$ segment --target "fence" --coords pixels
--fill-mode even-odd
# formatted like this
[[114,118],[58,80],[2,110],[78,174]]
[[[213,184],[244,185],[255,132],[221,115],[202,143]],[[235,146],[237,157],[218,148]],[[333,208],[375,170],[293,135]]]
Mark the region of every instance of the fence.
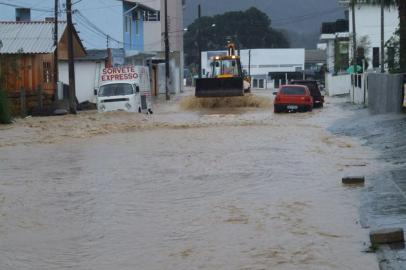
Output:
[[53,99],[54,99],[53,95],[47,94],[42,91],[39,87],[36,93],[28,92],[24,90],[18,91],[20,92],[8,93],[8,99],[10,103],[11,113],[15,116],[19,115],[23,117],[30,113],[35,109],[39,109],[41,110],[45,107],[50,107],[53,103]]
[[347,74],[343,75],[336,75],[334,76],[330,74],[326,74],[325,83],[326,90],[329,96],[333,96],[349,94],[352,87],[351,86],[351,75]]
[[368,76],[367,72],[362,74],[352,74],[351,76],[351,80],[350,97],[352,102],[356,104],[363,104],[367,105],[368,101],[368,95],[367,80]]

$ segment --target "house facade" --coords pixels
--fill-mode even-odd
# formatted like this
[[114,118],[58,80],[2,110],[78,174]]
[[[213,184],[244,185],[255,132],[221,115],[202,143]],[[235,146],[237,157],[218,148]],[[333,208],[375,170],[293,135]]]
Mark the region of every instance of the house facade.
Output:
[[[165,93],[165,87],[162,87],[162,81],[165,80],[165,45],[164,41],[165,23],[165,15],[164,0],[123,0],[123,38],[127,64],[147,65],[151,65],[152,93],[156,95]],[[184,64],[183,41],[183,7],[184,1],[180,0],[168,0],[168,24],[170,55],[170,78],[168,87],[171,93],[175,94],[183,91],[183,68]]]
[[[55,49],[53,37],[54,27],[54,23],[49,21],[23,21],[6,21],[0,22],[0,39],[2,45],[0,49],[0,68],[1,86],[16,106],[21,106],[20,102],[21,93],[24,93],[24,98],[27,104],[25,105],[28,110],[36,105],[34,101],[39,99],[38,96],[43,100],[45,105],[53,101],[57,92],[54,74],[54,59]],[[58,58],[63,61],[68,59],[68,54],[67,43],[68,39],[66,22],[59,22],[58,27]],[[75,29],[73,34],[74,56],[77,58],[86,56],[86,52]]]
[[[366,64],[367,70],[379,70],[382,63],[380,63],[381,43],[381,9],[380,5],[373,5],[361,2],[355,5],[355,24],[358,54],[363,54]],[[384,9],[384,42],[386,42],[393,37],[399,25],[398,11],[396,6],[392,6]],[[338,2],[348,9],[349,17],[349,31],[351,38],[353,34],[352,10],[349,5],[350,0],[341,0]],[[353,55],[352,44],[349,48],[349,56]],[[385,60],[387,60],[388,50],[385,48]],[[384,62],[385,68],[387,71],[387,66]]]
[[320,41],[324,46],[318,45],[325,50],[326,56],[326,71],[331,74],[345,73],[349,65],[349,49],[350,43],[349,24],[348,20],[338,20],[334,22],[326,22],[322,24],[321,31]]

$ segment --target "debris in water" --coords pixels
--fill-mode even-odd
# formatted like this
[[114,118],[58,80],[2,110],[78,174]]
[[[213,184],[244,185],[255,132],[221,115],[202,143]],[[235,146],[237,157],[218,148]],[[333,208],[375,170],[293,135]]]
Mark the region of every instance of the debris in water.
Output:
[[203,109],[222,108],[241,108],[245,107],[264,108],[270,108],[272,105],[272,101],[268,98],[251,94],[246,96],[238,97],[218,97],[210,98],[212,97],[204,98],[199,98],[192,96],[185,97],[180,104],[181,108],[185,110]]
[[404,235],[403,228],[386,228],[388,229],[383,229],[375,230],[370,232],[370,238],[371,244],[375,245],[384,244],[396,243],[400,242],[404,242]]
[[342,178],[342,182],[343,184],[354,185],[356,184],[361,185],[365,183],[365,177],[363,176],[350,176],[348,177],[344,177]]

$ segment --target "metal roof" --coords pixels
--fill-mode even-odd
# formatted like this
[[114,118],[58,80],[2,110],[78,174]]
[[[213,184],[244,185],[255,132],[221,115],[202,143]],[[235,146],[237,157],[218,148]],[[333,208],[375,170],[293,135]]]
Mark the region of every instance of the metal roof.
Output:
[[[53,38],[54,24],[53,22],[46,22],[42,21],[40,22],[0,22],[0,54],[14,54],[21,53],[28,54],[49,53],[53,53],[55,49]],[[58,27],[58,40],[59,42],[67,26],[67,22],[59,22]]]
[[[139,0],[118,0],[124,2],[131,3],[137,6],[137,8],[141,10],[152,11],[157,11],[157,10],[151,7],[146,4],[141,3],[141,1]],[[147,0],[146,2],[148,2]]]
[[91,61],[106,60],[108,57],[108,53],[106,49],[93,49],[89,50],[86,50],[86,56],[78,58],[76,58],[76,60],[83,61]]

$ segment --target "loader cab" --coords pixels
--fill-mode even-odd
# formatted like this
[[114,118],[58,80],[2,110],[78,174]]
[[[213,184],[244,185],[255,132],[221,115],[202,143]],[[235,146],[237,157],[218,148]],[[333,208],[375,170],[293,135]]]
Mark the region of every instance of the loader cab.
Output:
[[240,62],[240,58],[237,56],[218,56],[213,58],[211,65],[212,70],[211,75],[212,78],[224,78],[241,77],[242,75],[242,71]]

